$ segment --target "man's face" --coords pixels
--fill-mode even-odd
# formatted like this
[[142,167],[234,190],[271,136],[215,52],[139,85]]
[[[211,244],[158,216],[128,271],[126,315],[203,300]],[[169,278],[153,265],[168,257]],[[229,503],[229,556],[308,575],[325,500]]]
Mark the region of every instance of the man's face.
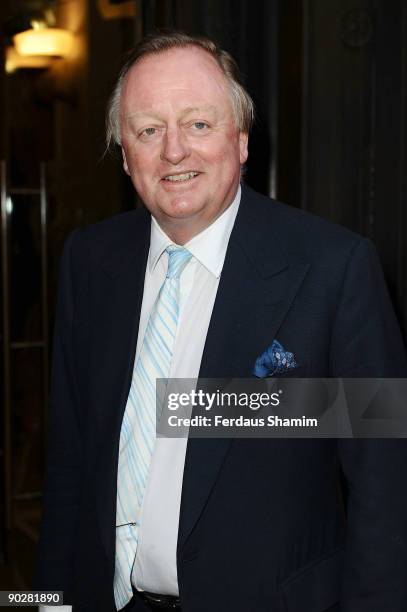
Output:
[[176,242],[184,243],[211,224],[232,202],[237,190],[240,178],[240,168],[247,158],[247,135],[238,131],[226,80],[216,62],[207,52],[195,47],[186,47],[144,57],[131,68],[123,84],[120,109],[122,146],[125,171],[129,174],[140,197],[167,234]]

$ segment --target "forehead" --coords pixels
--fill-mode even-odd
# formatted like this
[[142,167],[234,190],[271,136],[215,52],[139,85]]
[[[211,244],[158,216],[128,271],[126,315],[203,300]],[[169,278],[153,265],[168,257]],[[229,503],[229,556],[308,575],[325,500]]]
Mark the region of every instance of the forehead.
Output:
[[166,106],[171,108],[192,107],[215,105],[219,110],[232,111],[228,83],[221,69],[214,58],[204,50],[192,46],[179,49],[173,49],[156,54],[143,57],[129,70],[124,80],[121,97],[121,109],[126,115],[130,112],[141,111],[156,111]]

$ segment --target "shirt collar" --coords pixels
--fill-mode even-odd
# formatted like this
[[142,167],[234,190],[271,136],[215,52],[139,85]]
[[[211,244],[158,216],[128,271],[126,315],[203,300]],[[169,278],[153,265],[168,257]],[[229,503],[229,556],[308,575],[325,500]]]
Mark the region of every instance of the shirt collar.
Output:
[[[221,273],[230,236],[239,207],[241,196],[241,187],[239,186],[236,195],[231,205],[209,226],[203,231],[192,238],[189,242],[184,245],[201,264],[211,272],[214,276],[219,277]],[[148,261],[149,270],[152,272],[166,248],[173,243],[161,228],[154,217],[152,217],[151,230],[150,250]]]

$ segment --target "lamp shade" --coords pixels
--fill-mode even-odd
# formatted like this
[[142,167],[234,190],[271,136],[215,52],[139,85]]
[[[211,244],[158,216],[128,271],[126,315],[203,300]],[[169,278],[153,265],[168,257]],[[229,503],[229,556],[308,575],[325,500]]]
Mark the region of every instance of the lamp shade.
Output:
[[6,73],[12,73],[20,69],[40,69],[47,68],[50,64],[52,58],[45,56],[22,56],[18,54],[14,47],[6,47],[6,56],[5,67]]
[[14,36],[13,40],[17,53],[22,56],[55,56],[64,57],[68,55],[72,47],[73,36],[71,32],[63,29],[55,28],[40,28],[38,29],[30,29],[19,33]]

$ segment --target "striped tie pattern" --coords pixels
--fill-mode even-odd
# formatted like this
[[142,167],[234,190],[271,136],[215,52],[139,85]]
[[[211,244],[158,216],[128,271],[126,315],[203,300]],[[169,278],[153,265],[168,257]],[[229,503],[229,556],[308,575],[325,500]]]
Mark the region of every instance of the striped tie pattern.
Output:
[[156,379],[169,377],[177,326],[179,310],[180,276],[184,268],[192,256],[190,252],[183,248],[172,245],[166,248],[168,255],[168,268],[166,277],[150,315],[141,349],[133,373],[132,381],[121,428],[117,485],[116,538],[116,552],[114,586],[115,601],[117,610],[122,609],[132,597],[131,577],[137,546],[140,515],[156,434]]

